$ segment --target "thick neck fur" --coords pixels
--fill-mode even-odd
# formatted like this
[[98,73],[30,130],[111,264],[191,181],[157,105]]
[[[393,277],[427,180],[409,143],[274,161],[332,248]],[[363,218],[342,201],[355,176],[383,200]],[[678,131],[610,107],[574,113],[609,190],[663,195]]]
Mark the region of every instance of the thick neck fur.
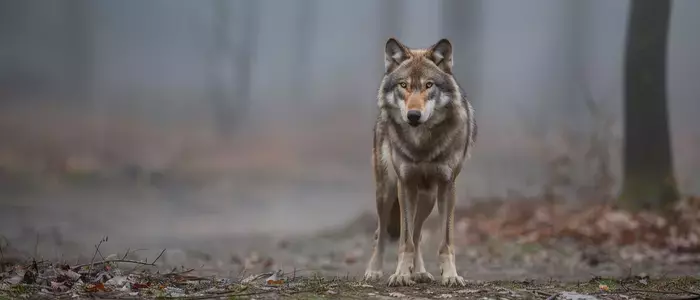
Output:
[[388,108],[384,108],[386,126],[390,137],[390,143],[397,153],[414,162],[433,162],[441,159],[444,152],[456,143],[464,142],[462,138],[465,127],[461,124],[466,124],[466,115],[463,113],[464,109],[459,101],[452,101],[434,112],[436,113],[427,122],[416,127],[412,127],[402,120],[399,112]]

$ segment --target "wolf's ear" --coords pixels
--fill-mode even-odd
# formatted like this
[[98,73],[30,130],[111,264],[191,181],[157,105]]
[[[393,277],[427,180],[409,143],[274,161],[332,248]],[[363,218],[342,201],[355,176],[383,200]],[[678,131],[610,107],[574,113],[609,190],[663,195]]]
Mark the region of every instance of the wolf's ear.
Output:
[[427,58],[434,62],[440,69],[447,73],[451,73],[453,62],[453,54],[451,42],[447,39],[443,38],[435,44],[429,48],[429,49],[426,53]]
[[386,43],[385,48],[385,72],[390,73],[404,61],[410,58],[410,54],[408,48],[402,44],[394,38],[389,38]]

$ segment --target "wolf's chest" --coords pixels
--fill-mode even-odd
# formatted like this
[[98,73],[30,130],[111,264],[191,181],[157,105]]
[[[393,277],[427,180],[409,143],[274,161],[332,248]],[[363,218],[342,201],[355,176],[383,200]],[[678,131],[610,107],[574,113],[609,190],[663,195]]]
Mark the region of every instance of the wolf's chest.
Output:
[[387,140],[381,147],[380,155],[382,162],[386,167],[390,175],[395,178],[400,178],[404,181],[409,180],[418,183],[429,183],[437,180],[441,181],[448,180],[452,177],[453,168],[448,161],[416,161],[409,158],[395,145],[391,145]]

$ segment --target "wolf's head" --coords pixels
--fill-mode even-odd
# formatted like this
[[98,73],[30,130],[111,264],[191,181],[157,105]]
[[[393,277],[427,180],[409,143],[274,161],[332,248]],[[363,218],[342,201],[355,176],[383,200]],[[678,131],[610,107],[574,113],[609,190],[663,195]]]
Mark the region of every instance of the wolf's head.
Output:
[[379,89],[378,101],[379,106],[390,110],[394,116],[414,127],[426,123],[440,110],[460,97],[458,86],[452,75],[452,46],[449,40],[442,39],[427,49],[410,49],[395,39],[390,37],[385,46],[385,73]]

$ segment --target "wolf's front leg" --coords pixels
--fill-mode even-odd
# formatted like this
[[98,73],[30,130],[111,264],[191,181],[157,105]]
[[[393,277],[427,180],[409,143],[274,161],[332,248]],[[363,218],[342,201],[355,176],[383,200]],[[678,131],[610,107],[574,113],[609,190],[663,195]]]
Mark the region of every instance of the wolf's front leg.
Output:
[[441,184],[438,189],[438,208],[440,216],[443,238],[439,250],[439,261],[442,277],[442,284],[446,286],[465,286],[466,282],[457,272],[455,260],[453,236],[454,236],[454,211],[456,199],[456,194],[454,182]]
[[401,212],[401,228],[399,240],[398,262],[396,272],[389,277],[388,286],[409,286],[415,283],[411,278],[414,268],[415,246],[413,241],[414,221],[416,210],[417,191],[404,185],[399,182],[399,201]]
[[425,191],[420,193],[416,209],[414,230],[413,235],[413,239],[416,251],[415,253],[414,264],[415,270],[412,276],[414,281],[421,283],[428,283],[434,281],[434,277],[426,270],[423,259],[421,250],[422,238],[422,228],[423,224],[432,211],[435,204],[436,194],[434,189],[429,191]]
[[372,255],[365,272],[364,277],[364,281],[375,281],[380,279],[383,275],[383,264],[386,240],[388,234],[387,229],[390,219],[391,210],[397,196],[397,187],[395,181],[388,180],[378,180],[376,183],[376,204],[378,220],[378,225],[374,237],[374,246]]

